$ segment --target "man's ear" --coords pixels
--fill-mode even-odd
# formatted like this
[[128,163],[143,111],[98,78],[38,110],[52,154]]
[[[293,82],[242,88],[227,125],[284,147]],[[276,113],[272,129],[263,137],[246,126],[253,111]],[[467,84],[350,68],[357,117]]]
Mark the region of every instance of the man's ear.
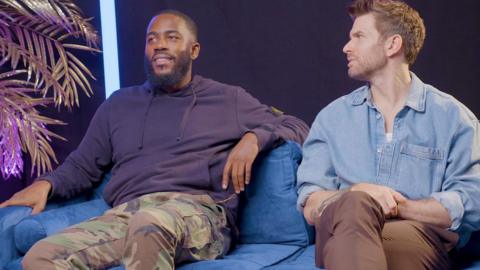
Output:
[[193,42],[191,48],[191,59],[194,60],[197,58],[198,58],[200,51],[200,44],[197,42]]
[[402,51],[403,41],[402,37],[400,35],[396,34],[387,38],[385,42],[385,51],[387,56],[390,57],[391,57],[398,54]]

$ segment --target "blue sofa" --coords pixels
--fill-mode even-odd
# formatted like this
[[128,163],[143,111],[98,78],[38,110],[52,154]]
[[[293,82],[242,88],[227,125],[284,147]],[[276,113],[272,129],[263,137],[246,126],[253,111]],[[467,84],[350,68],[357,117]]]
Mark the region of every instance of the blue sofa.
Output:
[[[301,159],[301,150],[298,144],[291,142],[287,142],[273,150],[260,156],[255,163],[253,180],[242,195],[242,202],[239,218],[240,235],[238,244],[225,258],[213,261],[205,261],[185,264],[176,268],[182,270],[224,269],[233,270],[251,270],[260,269],[283,270],[310,270],[317,269],[314,264],[313,228],[307,225],[301,214],[297,212],[295,207],[296,199],[295,183],[297,167]],[[20,264],[23,254],[37,241],[66,227],[102,213],[110,207],[101,198],[102,187],[109,179],[108,174],[101,185],[91,194],[86,194],[67,202],[52,202],[48,204],[47,210],[38,215],[30,216],[30,207],[11,207],[0,209],[0,269],[22,269]],[[474,234],[468,246],[456,253],[458,269],[480,269],[480,247],[476,247],[476,243],[480,243],[480,237]],[[120,266],[113,269],[124,269]]]

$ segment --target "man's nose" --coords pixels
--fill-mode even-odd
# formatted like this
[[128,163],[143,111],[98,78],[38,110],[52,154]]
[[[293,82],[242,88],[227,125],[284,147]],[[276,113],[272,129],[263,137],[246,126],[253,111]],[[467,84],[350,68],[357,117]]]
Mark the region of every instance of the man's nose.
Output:
[[344,46],[342,50],[344,52],[342,53],[348,54],[346,53],[351,52],[351,41],[348,41]]
[[167,43],[165,39],[166,38],[160,37],[159,37],[156,42],[154,47],[156,51],[157,50],[163,50],[167,49]]

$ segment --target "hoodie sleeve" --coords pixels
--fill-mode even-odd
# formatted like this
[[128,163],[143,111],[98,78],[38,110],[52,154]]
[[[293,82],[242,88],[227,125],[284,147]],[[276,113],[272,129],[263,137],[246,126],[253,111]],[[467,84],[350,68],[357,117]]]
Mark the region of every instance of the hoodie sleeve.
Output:
[[260,151],[269,149],[281,140],[292,140],[302,144],[308,133],[308,126],[301,120],[293,116],[285,115],[279,111],[260,103],[257,99],[253,97],[241,88],[237,88],[236,95],[236,108],[238,124],[242,133],[253,132],[257,137]]
[[110,141],[108,118],[108,99],[99,107],[91,121],[86,133],[84,137],[76,150],[74,150],[58,168],[51,172],[41,176],[36,180],[48,180],[52,185],[52,189],[51,196],[57,196],[68,199],[81,192],[91,188],[93,183],[101,180],[104,170],[108,170],[111,163],[112,148]]

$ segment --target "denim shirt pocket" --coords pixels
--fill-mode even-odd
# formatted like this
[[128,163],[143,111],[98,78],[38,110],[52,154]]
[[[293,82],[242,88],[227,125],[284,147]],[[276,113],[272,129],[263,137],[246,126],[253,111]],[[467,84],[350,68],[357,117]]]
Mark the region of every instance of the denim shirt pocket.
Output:
[[412,197],[423,198],[428,197],[433,192],[440,188],[442,179],[440,176],[441,170],[441,165],[445,155],[443,149],[422,146],[403,142],[400,145],[398,163],[398,180],[397,187],[408,194],[412,194]]

